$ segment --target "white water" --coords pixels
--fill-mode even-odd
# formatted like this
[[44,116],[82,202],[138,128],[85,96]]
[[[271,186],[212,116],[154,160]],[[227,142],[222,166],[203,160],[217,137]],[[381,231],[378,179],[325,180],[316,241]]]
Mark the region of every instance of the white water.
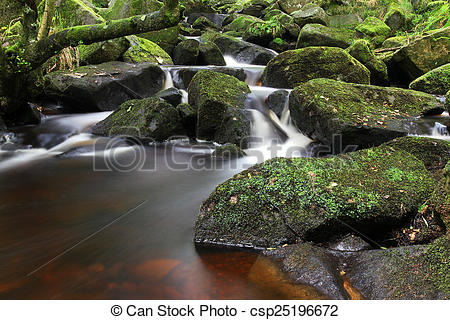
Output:
[[254,65],[250,64],[242,63],[239,62],[231,56],[227,55],[223,57],[225,58],[226,66],[231,67],[243,68],[246,74],[246,83],[250,86],[255,86],[259,84],[260,83],[262,74],[264,70],[265,66]]
[[163,91],[164,90],[174,87],[174,85],[173,81],[172,76],[169,69],[165,68],[164,70],[163,68],[165,75],[165,79],[163,87]]

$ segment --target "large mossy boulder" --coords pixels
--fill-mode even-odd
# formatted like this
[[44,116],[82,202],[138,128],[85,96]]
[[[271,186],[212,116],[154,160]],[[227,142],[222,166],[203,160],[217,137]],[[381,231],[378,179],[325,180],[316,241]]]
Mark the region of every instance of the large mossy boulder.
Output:
[[386,64],[380,59],[376,57],[370,48],[369,43],[365,40],[360,39],[353,42],[351,46],[346,49],[349,54],[362,63],[370,72],[370,83],[376,85],[384,86],[389,84],[388,71]]
[[394,54],[392,58],[393,62],[403,74],[404,77],[411,81],[436,68],[446,64],[450,63],[450,27],[448,27],[443,29],[433,32],[420,38],[416,39],[396,52]]
[[362,38],[368,39],[374,46],[378,46],[382,44],[384,40],[388,38],[391,32],[391,28],[382,21],[375,17],[368,17],[360,24],[354,29],[357,31],[356,35]]
[[199,47],[199,55],[197,61],[197,65],[206,65],[223,66],[227,65],[221,51],[217,45],[215,43],[211,42],[204,42],[206,43],[201,43]]
[[173,53],[173,59],[175,64],[180,65],[196,65],[198,54],[199,56],[199,42],[193,39],[189,39],[182,41],[174,48]]
[[125,18],[130,17],[136,15],[147,14],[151,12],[157,11],[163,6],[162,2],[155,0],[135,0],[131,1],[127,0],[112,0],[108,9],[103,14],[108,20],[112,20]]
[[407,13],[405,9],[400,6],[396,3],[392,3],[388,8],[388,10],[383,19],[383,22],[388,26],[389,26],[392,31],[397,31],[402,30],[406,27],[407,21]]
[[56,6],[56,15],[58,18],[58,23],[60,28],[65,28],[80,25],[87,25],[101,23],[105,21],[100,15],[96,13],[94,9],[81,0],[58,0],[55,2]]
[[73,71],[59,71],[50,73],[45,76],[44,92],[47,97],[67,107],[82,111],[97,111],[114,110],[127,100],[148,97],[156,93],[162,89],[164,78],[164,73],[158,65],[151,63],[145,63],[133,64],[122,62],[109,62],[98,65],[83,66]]
[[324,46],[346,48],[352,43],[354,36],[354,31],[345,29],[341,29],[329,27],[319,24],[306,24],[300,31],[298,39],[297,38],[296,48],[301,48],[313,46]]
[[308,24],[319,24],[327,26],[329,25],[329,18],[325,11],[319,6],[315,4],[311,3],[304,6],[299,10],[292,13],[291,15],[294,19],[295,23],[301,28]]
[[181,119],[177,109],[167,102],[156,96],[151,98],[130,100],[122,104],[120,107],[104,120],[96,124],[92,129],[93,134],[104,136],[131,136],[143,139],[152,139],[156,141],[164,141],[174,136],[184,134]]
[[176,45],[179,41],[180,25],[175,26],[158,30],[152,31],[138,35],[139,37],[144,38],[151,41],[155,43],[163,49],[170,55]]
[[112,61],[119,61],[122,59],[122,55],[127,51],[130,46],[129,41],[124,37],[118,38],[102,42],[98,42],[88,45],[82,45],[78,46],[79,50],[79,55],[81,64],[99,64]]
[[276,158],[254,166],[240,173],[217,187],[201,207],[195,226],[195,242],[204,244],[211,243],[235,246],[261,247],[265,248],[277,246],[302,240],[322,241],[338,235],[348,233],[350,226],[370,237],[389,231],[416,213],[421,203],[430,196],[434,182],[423,163],[411,154],[404,151],[395,151],[387,147],[378,147],[327,158]]
[[127,36],[126,38],[129,42],[130,46],[124,54],[122,58],[126,62],[136,63],[143,62],[150,62],[162,65],[173,64],[172,59],[168,53],[155,43],[149,40],[135,36]]
[[264,22],[263,20],[253,16],[247,15],[239,15],[222,29],[225,31],[233,31],[238,33],[242,33],[246,31],[250,25],[256,22]]
[[[229,75],[208,70],[203,70],[196,73],[190,83],[188,88],[189,98],[189,104],[196,108],[198,121],[197,124],[197,137],[201,139],[213,140],[222,143],[230,142],[242,147],[242,140],[250,134],[249,122],[243,110],[246,97],[250,90],[245,83]],[[244,132],[237,132],[241,128]]]
[[302,49],[290,50],[282,53],[270,61],[264,71],[262,78],[263,85],[271,87],[282,88],[293,88],[302,83],[315,78],[329,78],[343,81],[366,84],[370,84],[370,73],[368,69],[344,50],[336,47],[310,47]]
[[192,26],[194,29],[203,30],[220,30],[220,27],[205,16],[201,16],[195,20],[192,24]]
[[290,94],[289,107],[293,121],[300,130],[312,138],[326,145],[332,144],[334,135],[338,135],[342,140],[342,147],[350,145],[361,147],[377,145],[395,138],[409,134],[410,125],[415,119],[424,115],[432,115],[441,114],[444,110],[443,103],[434,96],[421,92],[391,87],[381,87],[369,85],[352,84],[328,79],[314,79],[295,88]]
[[441,95],[445,95],[450,89],[450,63],[449,63],[442,66],[432,70],[421,76],[410,83],[409,88],[415,90],[426,92],[432,94]]

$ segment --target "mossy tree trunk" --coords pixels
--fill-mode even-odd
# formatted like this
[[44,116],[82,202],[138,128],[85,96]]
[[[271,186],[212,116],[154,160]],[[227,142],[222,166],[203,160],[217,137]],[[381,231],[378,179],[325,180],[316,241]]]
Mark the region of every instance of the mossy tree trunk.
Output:
[[[164,29],[175,25],[179,22],[180,12],[177,0],[164,0],[164,5],[159,11],[119,20],[114,20],[99,24],[76,26],[48,35],[48,31],[54,11],[54,0],[46,0],[46,6],[47,14],[46,23],[43,16],[42,22],[46,25],[38,29],[37,22],[36,3],[32,0],[17,0],[22,6],[22,16],[21,20],[23,31],[20,42],[6,47],[0,46],[0,97],[6,97],[11,110],[16,110],[15,104],[22,104],[28,101],[36,94],[42,75],[41,67],[48,59],[57,54],[64,48],[81,44],[90,44],[129,35]],[[7,7],[10,0],[0,0],[0,7]]]

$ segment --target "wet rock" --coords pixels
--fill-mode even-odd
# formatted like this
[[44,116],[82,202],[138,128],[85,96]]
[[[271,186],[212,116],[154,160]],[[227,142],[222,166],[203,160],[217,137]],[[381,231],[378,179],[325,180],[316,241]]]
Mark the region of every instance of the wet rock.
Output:
[[308,24],[319,24],[327,26],[329,25],[329,20],[328,16],[324,10],[319,6],[313,3],[309,3],[301,8],[300,10],[292,12],[291,15],[294,19],[295,23],[301,28]]
[[368,17],[360,24],[354,29],[357,31],[356,35],[361,38],[364,38],[370,41],[374,46],[378,46],[382,44],[385,39],[387,39],[391,32],[391,29],[382,21],[375,17]]
[[361,238],[361,237],[353,235],[354,234],[350,234],[345,236],[341,239],[333,242],[328,245],[328,248],[332,250],[344,252],[356,252],[364,250],[368,250],[371,249],[371,245]]
[[370,72],[370,83],[376,85],[385,86],[389,84],[388,72],[386,64],[382,60],[377,58],[369,47],[369,43],[365,40],[360,39],[353,42],[351,46],[346,49],[349,54],[363,64]]
[[19,126],[30,125],[35,125],[41,123],[41,113],[37,109],[35,105],[28,103],[23,101],[10,99],[10,100],[1,103],[0,120],[0,130],[2,128]]
[[325,249],[313,245],[309,243],[301,243],[271,251],[265,251],[264,255],[276,261],[281,265],[281,269],[288,275],[291,280],[295,282],[312,286],[331,299],[348,299],[348,295],[343,286],[343,282],[339,274],[338,268],[339,264],[337,260]]
[[313,46],[325,46],[332,47],[347,48],[351,43],[354,37],[354,31],[350,30],[333,28],[324,26],[320,24],[308,24],[303,27],[300,31],[296,46],[298,48],[303,48]]
[[272,110],[277,116],[277,117],[281,119],[282,113],[284,109],[286,106],[286,102],[288,101],[289,93],[287,90],[278,90],[271,93],[268,97],[267,104],[270,110]]
[[409,88],[415,90],[426,92],[432,94],[441,95],[445,95],[450,89],[450,63],[449,63],[442,66],[432,70],[421,76],[410,83]]
[[392,58],[393,61],[399,69],[403,76],[411,81],[424,74],[440,66],[450,63],[450,43],[447,38],[450,37],[450,27],[447,28],[433,32],[421,38],[416,39],[396,52],[394,54]]
[[161,90],[164,80],[164,74],[160,67],[151,63],[132,64],[123,62],[110,62],[97,65],[93,65],[81,67],[72,72],[68,71],[59,71],[50,73],[45,76],[45,83],[44,90],[46,97],[71,108],[82,111],[99,111],[114,110],[127,100],[151,96]]
[[309,47],[301,49],[287,51],[280,54],[269,62],[263,73],[262,82],[265,86],[280,88],[293,88],[302,83],[314,78],[329,78],[343,81],[369,84],[370,73],[368,69],[344,50],[336,47]]
[[213,157],[224,159],[230,159],[239,158],[245,156],[245,152],[235,144],[228,143],[223,145],[216,148],[212,154]]
[[[409,153],[402,151],[393,151],[386,147],[378,147],[327,158],[276,158],[254,166],[240,173],[218,186],[202,205],[195,226],[195,241],[199,243],[218,243],[239,246],[274,247],[289,243],[294,243],[299,239],[305,240],[326,241],[341,234],[346,234],[350,231],[348,225],[371,237],[391,230],[413,215],[422,202],[431,195],[433,180],[421,161]],[[334,167],[339,170],[329,170]]]
[[[187,89],[192,79],[196,73],[204,68],[188,67],[185,68],[180,68],[174,72],[173,81],[176,87],[182,89]],[[213,71],[223,73],[234,77],[241,81],[245,81],[246,77],[245,71],[241,68],[219,67],[209,67]]]
[[234,144],[238,146],[242,149],[245,149],[249,147],[249,136],[251,135],[252,115],[250,111],[246,109],[236,108],[228,108],[225,112],[222,119],[222,124],[217,130],[215,134],[214,141],[215,141],[221,144],[230,143]]
[[222,54],[222,53],[217,45],[212,42],[207,42],[205,43],[201,43],[199,47],[199,55],[197,60],[197,64],[200,65],[209,65],[224,66],[227,64],[226,63]]
[[194,29],[205,30],[211,29],[212,30],[220,30],[220,27],[218,26],[213,22],[207,18],[203,16],[200,16],[200,17],[196,19],[192,25],[192,26]]
[[162,91],[158,92],[155,96],[160,98],[171,104],[172,106],[176,107],[181,103],[182,99],[182,93],[176,88],[172,87]]
[[174,48],[173,55],[173,60],[175,64],[180,65],[196,65],[199,52],[199,42],[193,39],[188,39],[181,42]]
[[432,95],[415,91],[397,88],[390,88],[347,83],[328,79],[314,79],[295,88],[290,94],[289,105],[293,121],[300,130],[312,138],[328,146],[334,142],[333,135],[339,135],[343,147],[351,145],[361,147],[377,145],[409,133],[409,126],[414,119],[423,115],[440,114],[444,111],[442,102]]
[[254,64],[259,65],[265,65],[277,54],[272,51],[257,45],[244,41],[235,38],[230,36],[224,35],[217,33],[206,33],[202,35],[202,41],[205,42],[209,40],[214,42],[218,46],[221,51],[223,55],[229,55],[233,56],[236,60],[242,63]]
[[177,110],[181,118],[182,124],[187,136],[190,138],[195,138],[196,136],[197,114],[197,112],[195,108],[190,105],[186,103],[182,103],[177,106]]
[[393,248],[385,250],[371,250],[355,253],[348,259],[346,273],[352,285],[362,293],[365,298],[378,300],[383,299],[450,299],[450,290],[448,280],[449,269],[448,258],[450,251],[450,241],[445,235],[430,245],[421,245]]
[[[246,96],[250,91],[247,85],[233,77],[228,75],[208,70],[200,70],[194,77],[190,83],[188,88],[189,98],[189,103],[196,108],[198,116],[197,129],[197,137],[201,139],[213,140],[222,143],[228,142],[240,145],[241,133],[236,131],[230,136],[230,132],[245,124],[245,119],[244,114],[239,111],[244,108],[244,103]],[[249,131],[245,129],[247,137],[249,135]],[[217,132],[221,132],[220,136]]]
[[93,134],[104,136],[131,136],[143,139],[153,139],[157,141],[164,141],[174,136],[184,134],[179,113],[171,104],[157,97],[150,98],[130,100],[122,104],[120,107],[104,120],[95,125],[92,129]]

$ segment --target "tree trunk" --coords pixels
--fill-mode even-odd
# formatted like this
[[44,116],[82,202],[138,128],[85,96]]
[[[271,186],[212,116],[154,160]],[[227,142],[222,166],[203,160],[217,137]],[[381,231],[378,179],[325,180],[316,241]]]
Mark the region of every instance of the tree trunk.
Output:
[[52,23],[53,18],[54,16],[56,4],[55,6],[55,0],[46,0],[45,2],[45,6],[38,34],[37,40],[41,40],[45,37],[48,36]]

